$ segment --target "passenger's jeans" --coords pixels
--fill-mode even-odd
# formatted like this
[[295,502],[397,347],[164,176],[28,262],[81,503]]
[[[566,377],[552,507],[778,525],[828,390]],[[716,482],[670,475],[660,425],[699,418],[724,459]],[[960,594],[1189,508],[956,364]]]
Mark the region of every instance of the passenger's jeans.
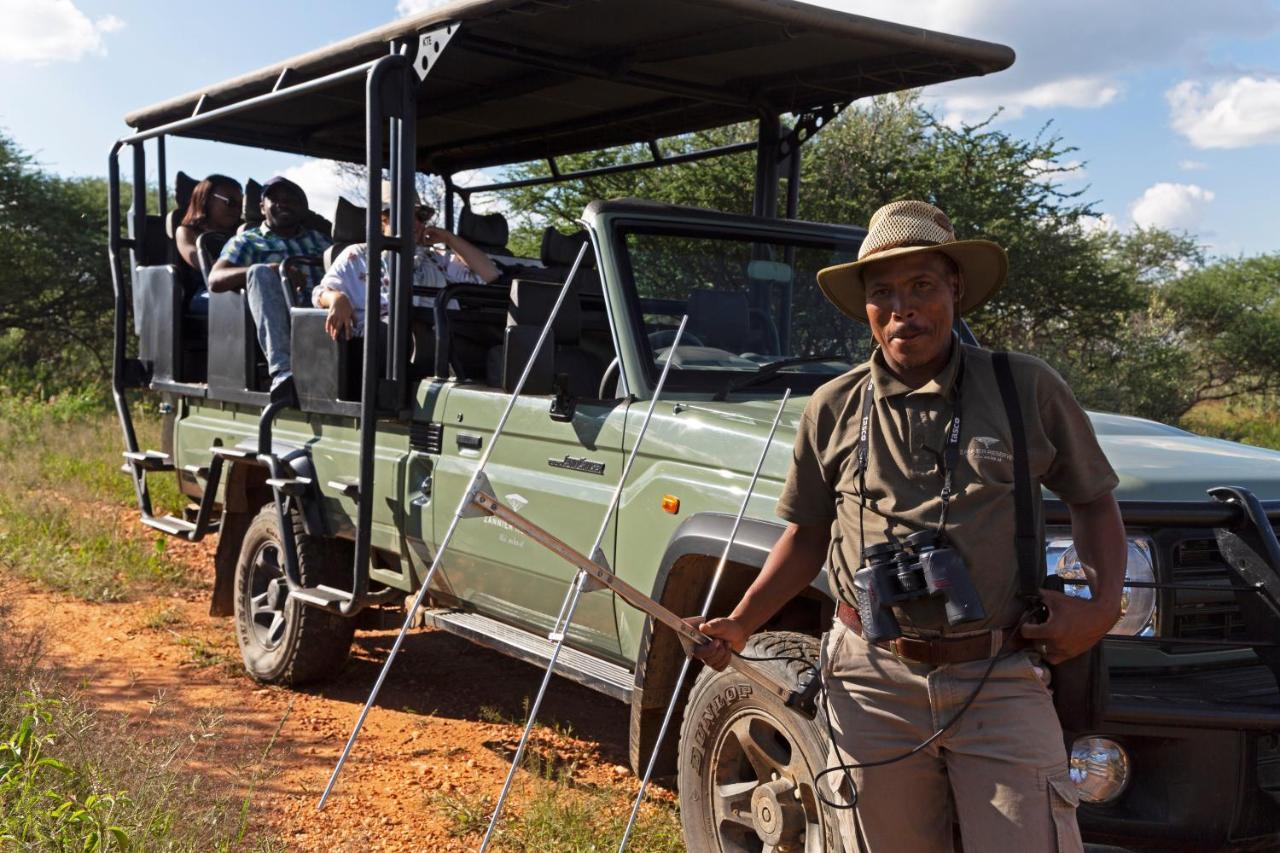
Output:
[[290,330],[291,322],[290,311],[291,303],[277,268],[271,264],[256,264],[249,267],[246,276],[245,294],[251,314],[255,323],[259,343],[266,357],[273,383],[291,372]]

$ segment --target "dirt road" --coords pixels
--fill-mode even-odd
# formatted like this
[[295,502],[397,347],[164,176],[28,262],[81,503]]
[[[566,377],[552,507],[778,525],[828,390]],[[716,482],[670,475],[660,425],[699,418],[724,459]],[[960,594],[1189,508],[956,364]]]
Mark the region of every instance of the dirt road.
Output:
[[[14,622],[44,632],[52,660],[82,688],[93,706],[145,722],[148,732],[178,734],[207,741],[191,771],[224,778],[246,793],[252,788],[250,832],[271,834],[293,850],[469,850],[477,848],[484,819],[475,806],[492,807],[519,737],[527,698],[535,692],[542,672],[443,633],[419,630],[409,636],[327,809],[317,814],[317,799],[395,636],[392,630],[358,633],[352,660],[336,682],[301,692],[259,685],[244,676],[229,620],[208,617],[207,592],[198,588],[173,596],[149,596],[118,604],[91,604],[46,590],[28,582],[4,578],[0,592],[11,603]],[[542,722],[532,749],[568,789],[603,796],[607,810],[625,814],[637,784],[626,765],[627,707],[559,678],[539,714]],[[212,545],[165,544],[196,572],[210,572]],[[653,795],[670,804],[671,793],[659,790]],[[549,783],[525,777],[523,786]]]

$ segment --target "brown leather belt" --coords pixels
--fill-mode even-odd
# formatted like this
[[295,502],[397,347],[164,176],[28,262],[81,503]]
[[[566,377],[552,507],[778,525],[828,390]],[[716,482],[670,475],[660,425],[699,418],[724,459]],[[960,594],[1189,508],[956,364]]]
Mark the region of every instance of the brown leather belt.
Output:
[[[881,647],[904,659],[934,666],[990,659],[1003,651],[1018,650],[1029,646],[1030,642],[1019,634],[1012,634],[1006,629],[995,629],[966,637],[923,639],[903,637],[877,643]],[[862,637],[862,625],[856,609],[850,605],[840,601],[836,612],[837,618],[847,627]]]

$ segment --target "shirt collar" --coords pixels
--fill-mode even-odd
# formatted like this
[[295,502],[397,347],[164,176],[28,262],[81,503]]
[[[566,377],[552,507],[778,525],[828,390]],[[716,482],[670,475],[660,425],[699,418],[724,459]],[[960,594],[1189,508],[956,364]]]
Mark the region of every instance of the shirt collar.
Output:
[[949,399],[953,397],[956,378],[962,354],[962,346],[954,332],[951,339],[951,354],[946,364],[939,373],[919,388],[913,389],[894,376],[885,363],[882,350],[877,347],[872,356],[870,372],[877,396],[884,398],[902,395],[922,395],[929,394],[941,396]]

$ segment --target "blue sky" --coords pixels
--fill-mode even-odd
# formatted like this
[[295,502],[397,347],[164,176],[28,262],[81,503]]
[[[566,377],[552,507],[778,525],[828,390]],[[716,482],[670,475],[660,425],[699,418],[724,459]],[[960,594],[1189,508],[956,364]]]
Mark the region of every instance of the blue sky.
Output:
[[[1280,0],[1077,0],[1070,4],[1002,0],[825,0],[823,6],[1008,44],[1019,53],[1013,69],[994,76],[935,87],[923,95],[940,113],[957,121],[981,118],[1003,105],[999,126],[1027,137],[1052,120],[1052,129],[1080,150],[1069,157],[1083,164],[1064,186],[1084,187],[1104,214],[1101,227],[1128,228],[1136,221],[1194,233],[1218,255],[1280,252],[1275,199],[1280,185]],[[432,0],[344,3],[226,0],[213,4],[100,0],[0,0],[0,125],[49,169],[67,175],[103,174],[110,142],[125,132],[124,113],[352,35],[431,4]],[[174,140],[169,147],[170,166],[198,176],[213,170],[260,177],[286,170],[320,200],[338,191],[337,180],[326,165],[248,149]]]

